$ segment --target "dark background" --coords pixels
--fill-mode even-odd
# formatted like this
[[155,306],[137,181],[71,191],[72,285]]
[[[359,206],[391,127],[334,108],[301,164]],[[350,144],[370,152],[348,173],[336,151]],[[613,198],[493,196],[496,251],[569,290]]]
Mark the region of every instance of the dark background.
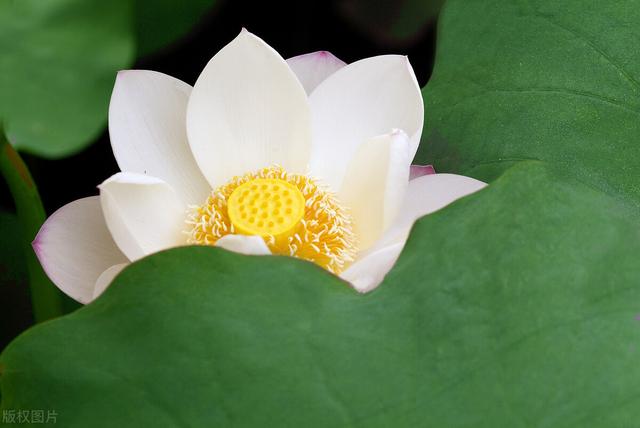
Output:
[[[374,8],[379,22],[366,29],[355,23],[348,11],[353,5],[346,1],[304,2],[263,2],[240,0],[227,0],[221,2],[205,15],[187,36],[151,56],[137,60],[133,68],[154,70],[168,74],[193,85],[202,69],[215,53],[237,36],[243,26],[267,42],[285,58],[319,50],[327,50],[348,63],[362,58],[389,53],[408,55],[421,87],[425,85],[432,71],[435,47],[435,19],[426,19],[423,27],[413,37],[398,40],[388,37],[384,22],[393,20],[394,4],[401,6],[402,1],[355,2],[356,7]],[[59,160],[47,160],[28,155],[23,156],[35,179],[47,214],[76,199],[97,194],[97,185],[118,171],[110,146],[107,128],[95,143],[76,155]],[[0,333],[0,349],[33,322],[27,284],[17,284],[0,291],[1,328]],[[0,209],[13,211],[13,204],[5,183],[0,180]]]

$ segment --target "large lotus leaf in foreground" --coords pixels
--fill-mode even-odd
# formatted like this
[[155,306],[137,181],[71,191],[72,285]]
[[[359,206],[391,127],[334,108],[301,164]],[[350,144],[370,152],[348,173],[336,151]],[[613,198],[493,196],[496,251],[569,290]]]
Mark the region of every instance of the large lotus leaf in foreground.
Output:
[[8,347],[0,359],[3,408],[55,408],[63,426],[140,426],[153,422],[155,426],[265,426],[523,426],[619,426],[638,413],[640,324],[633,318],[638,308],[640,267],[628,255],[640,252],[640,234],[623,209],[609,209],[605,196],[577,182],[565,184],[538,162],[525,162],[513,168],[490,187],[418,222],[398,264],[377,291],[359,296],[338,279],[310,263],[272,256],[244,256],[213,248],[193,247],[173,250],[151,256],[127,268],[101,298],[76,313],[29,330]]

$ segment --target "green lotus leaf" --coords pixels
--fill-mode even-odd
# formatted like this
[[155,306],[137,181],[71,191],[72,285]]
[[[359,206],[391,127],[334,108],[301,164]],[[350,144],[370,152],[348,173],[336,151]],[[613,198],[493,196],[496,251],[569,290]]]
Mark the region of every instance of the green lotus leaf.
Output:
[[5,0],[0,3],[0,49],[2,56],[0,63],[0,113],[8,138],[17,149],[51,158],[67,156],[85,147],[102,131],[106,123],[108,102],[117,70],[128,67],[133,62],[134,40],[132,33],[131,5],[129,0],[115,0],[107,2],[95,0]]
[[76,153],[94,141],[106,125],[108,103],[117,71],[131,67],[136,54],[146,55],[184,35],[212,4],[214,0],[165,1],[135,0],[115,0],[106,2],[97,0],[1,0],[0,5],[0,117],[10,141],[17,149],[48,158],[60,158]]
[[434,164],[438,172],[450,171],[490,181],[514,163],[525,159],[537,159],[556,165],[582,181],[640,210],[640,53],[630,46],[640,46],[640,8],[635,0],[619,0],[608,2],[576,0],[557,1],[541,0],[452,0],[447,2],[440,19],[436,63],[432,78],[423,91],[425,102],[425,129],[419,158]]
[[307,262],[276,256],[245,256],[210,247],[184,247],[149,256],[125,269],[101,298],[75,313],[33,328],[14,341],[0,357],[3,409],[56,409],[57,422],[67,427],[163,426],[478,426],[619,426],[640,416],[637,388],[639,376],[640,324],[634,317],[638,311],[640,266],[627,255],[640,252],[640,232],[621,207],[609,208],[609,197],[579,182],[564,182],[540,162],[521,162],[488,188],[417,222],[401,258],[383,284],[371,294],[359,295],[336,277]]

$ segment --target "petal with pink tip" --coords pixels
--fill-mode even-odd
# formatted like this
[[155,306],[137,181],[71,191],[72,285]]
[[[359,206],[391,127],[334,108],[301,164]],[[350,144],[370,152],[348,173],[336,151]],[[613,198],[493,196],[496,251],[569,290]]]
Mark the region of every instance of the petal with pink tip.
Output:
[[97,280],[104,270],[115,264],[127,262],[127,258],[117,247],[106,225],[98,197],[94,196],[77,200],[65,205],[50,216],[41,228],[32,245],[39,260],[48,276],[64,293],[81,303],[85,304],[92,301]]
[[307,94],[311,94],[316,87],[329,76],[347,64],[329,52],[325,51],[319,51],[290,58],[285,61],[296,75],[303,86]]
[[434,167],[431,165],[411,165],[410,171],[410,175],[409,179],[412,180],[419,177],[426,175],[431,175],[436,174]]

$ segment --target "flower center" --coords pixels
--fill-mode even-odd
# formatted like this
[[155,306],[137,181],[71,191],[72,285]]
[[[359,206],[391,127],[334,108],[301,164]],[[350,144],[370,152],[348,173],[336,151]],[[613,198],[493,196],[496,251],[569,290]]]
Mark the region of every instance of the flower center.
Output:
[[317,183],[313,178],[298,174],[289,174],[279,166],[272,166],[258,171],[235,177],[212,192],[203,205],[191,207],[186,219],[188,243],[202,245],[215,245],[218,240],[228,234],[260,235],[272,253],[300,258],[311,261],[334,273],[340,273],[353,261],[357,250],[350,213],[340,204],[335,195]]
[[228,200],[227,206],[229,218],[235,229],[239,233],[247,235],[259,235],[267,238],[271,236],[277,239],[282,237],[291,235],[304,215],[305,207],[305,198],[298,188],[286,181],[275,178],[257,178],[238,186],[231,194]]

